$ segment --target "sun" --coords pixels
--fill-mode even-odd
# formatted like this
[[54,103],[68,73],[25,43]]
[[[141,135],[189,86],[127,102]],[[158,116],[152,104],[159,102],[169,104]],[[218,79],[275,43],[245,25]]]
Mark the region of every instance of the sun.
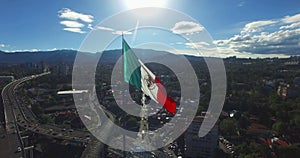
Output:
[[166,7],[167,3],[168,0],[123,0],[123,1],[128,9],[132,9],[146,7]]

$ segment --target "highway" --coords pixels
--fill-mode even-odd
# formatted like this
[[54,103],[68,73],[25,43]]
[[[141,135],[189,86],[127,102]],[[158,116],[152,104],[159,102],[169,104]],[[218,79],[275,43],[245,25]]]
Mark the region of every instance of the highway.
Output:
[[1,134],[0,143],[0,157],[3,158],[18,158],[23,157],[23,153],[20,151],[19,153],[17,150],[18,147],[21,147],[21,141],[20,143],[19,138],[17,134],[18,133],[7,133],[4,128],[0,127],[0,136]]
[[[24,105],[18,98],[15,94],[15,89],[21,84],[32,79],[49,74],[50,73],[42,73],[44,74],[34,75],[17,80],[14,81],[5,86],[2,91],[3,104],[4,108],[5,120],[5,129],[4,133],[6,133],[4,137],[4,141],[1,140],[0,146],[7,138],[10,151],[8,152],[1,152],[0,157],[24,157],[24,148],[21,138],[21,133],[18,127],[21,127],[32,132],[50,137],[63,140],[67,140],[75,142],[79,142],[85,144],[97,144],[101,143],[94,139],[90,139],[90,134],[87,132],[70,129],[61,128],[57,126],[45,124],[41,124],[31,111],[31,110]],[[22,152],[16,152],[18,147],[22,148]],[[3,149],[7,148],[7,146],[2,148]]]
[[[47,74],[48,73],[42,73],[44,74],[29,76],[31,77],[27,77],[14,81],[4,88],[3,91],[4,97],[3,95],[4,104],[6,111],[5,113],[7,117],[9,112],[7,110],[12,109],[13,113],[14,116],[10,116],[14,118],[15,118],[16,123],[21,127],[36,133],[56,138],[67,140],[77,141],[79,142],[88,143],[90,139],[84,136],[88,136],[88,133],[86,132],[69,129],[67,130],[54,125],[42,124],[38,121],[30,110],[24,104],[20,103],[20,101],[15,95],[15,89],[22,83],[27,81]],[[7,126],[10,126],[10,119],[6,119],[6,120],[7,129],[11,129]]]
[[7,92],[7,90],[11,88],[9,87],[13,84],[11,83],[4,87],[1,93],[3,101],[5,120],[3,128],[0,129],[1,131],[0,151],[0,157],[11,158],[17,158],[24,157],[24,153],[22,149],[22,151],[17,151],[18,147],[24,148],[22,143],[19,129],[17,125],[14,109],[10,106],[7,104],[10,104],[9,100],[9,96]]

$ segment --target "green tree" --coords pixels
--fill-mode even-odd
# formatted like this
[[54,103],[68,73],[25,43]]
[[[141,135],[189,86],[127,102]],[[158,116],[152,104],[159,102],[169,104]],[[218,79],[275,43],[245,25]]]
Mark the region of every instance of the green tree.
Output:
[[300,154],[300,146],[298,145],[290,145],[292,146],[282,147],[278,147],[276,151],[275,149],[276,154],[278,157],[279,158],[294,158],[299,156]]
[[42,121],[42,122],[52,124],[54,124],[54,120],[48,115],[44,114],[43,113],[40,117]]
[[248,143],[244,142],[246,143],[241,144],[236,147],[236,152],[240,153],[239,157],[244,158],[249,158],[266,157],[271,157],[271,154],[269,149],[267,145],[260,144],[252,142],[250,143]]
[[281,122],[283,121],[277,121],[279,122],[275,122],[272,126],[272,129],[279,133],[280,134],[285,134],[285,132],[287,127],[286,123]]
[[228,136],[231,136],[236,134],[237,130],[237,121],[233,118],[229,118],[222,120],[220,123],[220,129],[222,133]]
[[250,121],[249,120],[246,116],[242,115],[238,120],[238,124],[239,128],[245,129],[250,125]]

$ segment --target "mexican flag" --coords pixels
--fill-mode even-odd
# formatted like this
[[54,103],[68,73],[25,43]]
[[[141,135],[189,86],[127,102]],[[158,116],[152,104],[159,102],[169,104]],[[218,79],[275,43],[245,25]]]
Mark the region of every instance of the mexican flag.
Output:
[[176,103],[172,98],[168,97],[166,91],[164,87],[156,76],[145,66],[141,60],[137,58],[137,57],[124,39],[123,38],[122,44],[124,64],[124,78],[125,82],[126,82],[138,89],[143,91],[143,93],[150,97],[153,100],[157,103],[163,105],[166,110],[173,115],[174,115],[176,108]]

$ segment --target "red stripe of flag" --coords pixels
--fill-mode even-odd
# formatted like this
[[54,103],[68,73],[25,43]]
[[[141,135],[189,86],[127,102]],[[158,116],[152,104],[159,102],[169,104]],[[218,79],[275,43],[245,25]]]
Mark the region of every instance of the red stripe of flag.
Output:
[[173,115],[175,114],[176,108],[176,102],[170,97],[168,97],[166,91],[164,87],[161,83],[157,77],[155,77],[155,82],[157,85],[158,86],[157,99],[158,102],[163,105],[166,110]]

